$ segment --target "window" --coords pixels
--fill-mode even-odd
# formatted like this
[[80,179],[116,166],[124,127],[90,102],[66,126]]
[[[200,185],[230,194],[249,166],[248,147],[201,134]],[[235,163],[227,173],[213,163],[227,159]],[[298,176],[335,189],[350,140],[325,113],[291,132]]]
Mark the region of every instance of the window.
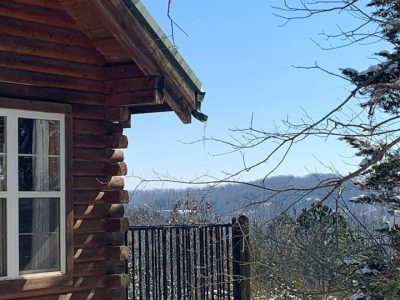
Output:
[[60,113],[35,112],[26,110],[6,109],[0,108],[0,280],[5,279],[29,278],[41,274],[64,274],[66,270],[66,214],[65,197],[66,193],[65,176],[65,115]]

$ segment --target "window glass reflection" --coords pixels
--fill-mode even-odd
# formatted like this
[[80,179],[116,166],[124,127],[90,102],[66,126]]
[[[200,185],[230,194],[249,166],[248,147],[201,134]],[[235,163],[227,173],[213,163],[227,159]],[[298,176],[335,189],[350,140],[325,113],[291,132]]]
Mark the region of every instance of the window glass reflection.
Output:
[[21,198],[19,201],[19,250],[20,272],[22,274],[42,272],[57,271],[60,269],[60,241],[59,226],[60,222],[59,211],[59,198]]
[[0,200],[0,277],[5,276],[6,276],[7,268],[7,254],[6,249],[7,251],[6,236],[6,199],[2,198]]
[[19,157],[18,163],[19,187],[20,191],[60,191],[60,122],[58,121],[29,119],[25,118],[18,118],[18,135],[19,143],[18,147]]
[[19,154],[27,154],[50,155],[60,155],[60,121],[19,118],[18,121],[18,137],[19,141],[18,145],[18,149]]

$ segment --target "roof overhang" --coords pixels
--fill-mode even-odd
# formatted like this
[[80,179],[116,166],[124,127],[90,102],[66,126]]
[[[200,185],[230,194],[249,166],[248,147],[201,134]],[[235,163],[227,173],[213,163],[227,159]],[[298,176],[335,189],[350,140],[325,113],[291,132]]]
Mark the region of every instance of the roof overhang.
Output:
[[[184,123],[190,123],[192,115],[201,120],[205,121],[207,117],[200,112],[200,106],[205,94],[200,81],[184,60],[175,47],[147,11],[139,0],[90,0],[92,6],[97,12],[108,29],[145,76],[153,76],[158,75],[163,76],[164,82],[163,99],[171,109],[175,111]],[[130,110],[135,113],[145,110],[161,111],[165,106],[159,104],[153,108],[146,108],[134,106]]]

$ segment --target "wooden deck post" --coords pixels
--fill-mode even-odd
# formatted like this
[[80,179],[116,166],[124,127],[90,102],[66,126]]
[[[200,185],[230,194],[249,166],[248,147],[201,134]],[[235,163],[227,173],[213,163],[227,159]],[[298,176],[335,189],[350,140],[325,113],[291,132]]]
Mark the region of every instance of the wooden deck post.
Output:
[[247,217],[242,215],[237,218],[233,218],[232,221],[233,226],[232,233],[233,276],[233,288],[234,300],[250,300],[251,295],[250,284],[250,259],[249,236],[249,221]]

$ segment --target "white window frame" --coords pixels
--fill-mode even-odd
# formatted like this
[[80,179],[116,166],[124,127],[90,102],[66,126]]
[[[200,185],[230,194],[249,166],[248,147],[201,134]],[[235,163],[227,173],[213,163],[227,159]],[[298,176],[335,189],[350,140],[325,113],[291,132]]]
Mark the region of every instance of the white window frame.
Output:
[[[5,117],[6,121],[6,173],[7,191],[0,191],[0,198],[6,198],[6,212],[7,220],[6,224],[7,260],[7,275],[4,277],[0,277],[0,280],[27,279],[49,276],[61,275],[66,274],[66,170],[66,155],[65,114],[16,109],[12,109],[0,108],[0,117]],[[60,267],[60,271],[55,271],[20,275],[19,266],[19,198],[60,198],[59,209],[59,220],[60,224],[59,231],[60,247],[59,251]],[[18,118],[39,119],[46,120],[59,121],[60,127],[60,191],[19,191],[18,184]]]

